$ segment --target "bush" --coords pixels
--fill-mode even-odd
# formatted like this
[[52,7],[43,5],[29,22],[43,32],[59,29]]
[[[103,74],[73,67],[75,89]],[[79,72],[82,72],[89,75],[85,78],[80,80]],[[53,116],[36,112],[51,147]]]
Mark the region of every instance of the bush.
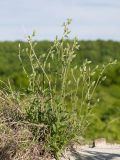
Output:
[[[110,65],[115,63],[111,62],[101,67],[97,66],[95,68],[91,67],[91,61],[85,60],[80,68],[73,62],[76,57],[76,51],[79,47],[77,38],[74,39],[73,43],[68,42],[68,36],[70,32],[68,27],[72,20],[68,19],[66,23],[63,24],[64,28],[64,32],[62,38],[59,40],[57,36],[53,44],[49,50],[48,53],[39,55],[35,53],[35,48],[36,42],[32,41],[34,34],[28,37],[28,41],[29,47],[21,51],[21,47],[19,44],[19,58],[21,63],[23,67],[24,72],[29,82],[27,89],[23,91],[16,91],[12,89],[10,81],[8,81],[8,84],[4,90],[1,90],[2,95],[1,98],[8,106],[15,108],[14,116],[10,115],[9,124],[13,123],[13,121],[19,124],[25,124],[30,132],[32,133],[33,139],[36,143],[42,144],[44,150],[50,153],[58,160],[62,151],[73,142],[78,141],[81,136],[83,136],[86,129],[90,122],[90,119],[92,115],[92,109],[95,105],[97,101],[94,97],[94,93],[97,86],[106,77],[102,77],[104,70]],[[26,69],[21,58],[23,53],[27,53],[29,63],[31,69],[29,70]],[[96,79],[96,72],[98,77],[96,81]]]

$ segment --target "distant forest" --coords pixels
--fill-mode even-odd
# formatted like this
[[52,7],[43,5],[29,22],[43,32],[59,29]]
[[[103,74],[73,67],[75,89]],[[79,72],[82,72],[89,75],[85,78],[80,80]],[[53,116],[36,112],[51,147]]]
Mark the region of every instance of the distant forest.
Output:
[[[109,60],[110,59],[115,60],[113,59],[117,59],[117,64],[109,68],[105,71],[105,76],[106,74],[107,78],[97,89],[96,93],[99,98],[100,96],[100,101],[97,105],[94,110],[95,115],[92,123],[89,127],[87,131],[86,137],[89,139],[94,138],[104,137],[108,139],[109,141],[113,141],[120,142],[120,42],[108,41],[97,40],[95,41],[80,41],[80,49],[76,52],[78,52],[76,59],[75,58],[74,63],[77,63],[79,66],[86,59],[87,59],[93,62],[93,65],[97,64],[100,65],[106,64]],[[18,56],[19,52],[19,48],[18,46],[20,42],[23,54],[22,55],[27,68],[29,69],[28,61],[25,52],[25,50],[28,46],[27,42],[15,41],[17,42],[9,42],[5,41],[7,42],[0,42],[0,80],[7,81],[9,78],[14,88],[20,88],[22,89],[26,87],[28,82],[26,77],[22,69],[22,65],[19,60]],[[35,50],[38,55],[42,53],[47,53],[52,43],[53,42],[45,41],[37,41],[37,43],[35,47]],[[72,43],[72,41],[69,42]]]

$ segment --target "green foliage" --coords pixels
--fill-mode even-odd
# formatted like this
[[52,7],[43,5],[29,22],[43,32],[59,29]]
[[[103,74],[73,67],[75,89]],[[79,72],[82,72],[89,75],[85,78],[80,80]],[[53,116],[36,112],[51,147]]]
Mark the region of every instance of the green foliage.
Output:
[[[63,24],[64,30],[63,36],[60,40],[56,37],[49,50],[45,53],[38,54],[35,48],[36,42],[31,41],[34,35],[28,36],[28,43],[24,50],[19,43],[19,54],[18,56],[22,67],[27,80],[26,79],[25,89],[16,91],[14,90],[9,80],[7,85],[8,90],[1,90],[1,93],[7,97],[12,102],[12,106],[18,106],[18,110],[22,113],[23,117],[16,114],[17,119],[15,120],[19,123],[24,123],[28,124],[28,128],[32,133],[34,137],[34,140],[40,143],[50,152],[58,159],[63,149],[68,146],[73,142],[79,140],[80,136],[84,136],[85,131],[91,121],[89,120],[92,116],[92,111],[97,101],[94,96],[96,88],[105,78],[103,74],[107,67],[115,63],[115,61],[111,61],[105,65],[95,66],[90,64],[92,62],[86,59],[78,66],[74,61],[77,55],[75,51],[79,49],[79,43],[76,37],[72,42],[67,40],[70,32],[68,27],[71,21],[68,19],[66,23]],[[14,74],[14,82],[19,84],[21,79],[17,79]],[[28,64],[25,64],[27,60]]]
[[[91,61],[95,64],[98,64],[103,63],[109,60],[109,58],[116,59],[119,61],[120,59],[119,52],[120,54],[120,42],[108,41],[97,40],[95,41],[79,41],[80,48],[77,51],[77,55],[75,59],[74,58],[74,63],[80,65],[80,61],[82,64],[84,60],[87,59]],[[21,48],[27,48],[29,43],[25,42],[15,41],[17,42],[0,42],[0,77],[4,79],[11,78],[9,79],[14,79],[13,81],[14,85],[18,87],[16,80],[23,78],[21,74],[22,74],[22,72],[21,65],[18,59],[18,46],[19,42],[21,44]],[[114,67],[110,68],[112,69],[107,70],[107,78],[108,76],[106,83],[103,84],[107,85],[111,85],[111,83],[115,83],[120,84],[120,72],[119,74],[120,69],[120,65],[119,64]],[[45,54],[48,52],[49,48],[53,43],[54,42],[44,41],[38,42],[40,41],[38,41],[35,47],[35,48],[37,55]],[[29,69],[29,62],[25,59],[27,58],[26,54],[22,54],[22,59],[24,59],[26,65]],[[14,74],[15,72],[15,78],[17,75],[18,79],[14,78]],[[74,43],[71,41],[69,41],[69,43]],[[21,85],[24,83],[24,79],[23,82]],[[54,65],[56,64],[55,62]],[[12,74],[12,78],[11,76]]]
[[[36,141],[42,141],[48,150],[52,152],[57,156],[58,151],[62,150],[66,145],[75,140],[81,135],[83,136],[85,130],[89,124],[89,119],[93,121],[86,131],[85,137],[91,139],[101,137],[106,137],[108,140],[113,141],[120,142],[120,119],[119,121],[120,113],[120,66],[119,62],[113,67],[109,66],[103,75],[107,77],[102,83],[95,93],[94,97],[90,97],[96,83],[90,89],[91,85],[93,81],[97,81],[100,72],[104,69],[103,64],[104,63],[108,62],[109,58],[120,60],[120,42],[106,41],[96,40],[98,41],[88,41],[68,40],[66,33],[70,31],[66,28],[64,35],[60,41],[57,37],[54,42],[44,41],[38,42],[32,41],[31,37],[28,38],[28,42],[0,42],[0,79],[4,81],[10,80],[10,85],[8,85],[9,91],[11,93],[10,97],[10,101],[15,101],[25,115],[24,120],[30,127]],[[90,76],[89,71],[92,72],[95,68],[95,64],[99,64],[99,68],[95,70],[96,75]],[[93,108],[99,96],[100,101],[95,108]],[[82,99],[82,91],[85,91]],[[89,64],[91,60],[94,63]],[[19,62],[18,55],[19,54],[20,61]],[[90,90],[90,93],[85,94]],[[19,89],[19,92],[14,91]],[[91,114],[91,110],[94,115]],[[101,75],[100,80],[101,82]]]

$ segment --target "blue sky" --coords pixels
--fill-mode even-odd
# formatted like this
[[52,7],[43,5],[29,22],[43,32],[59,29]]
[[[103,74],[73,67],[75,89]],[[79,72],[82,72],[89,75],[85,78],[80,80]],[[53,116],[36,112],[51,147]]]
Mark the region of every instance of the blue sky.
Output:
[[62,29],[61,24],[68,18],[73,18],[72,24],[70,28],[72,30],[71,37],[76,36],[80,39],[88,40],[101,39],[107,40],[110,39],[120,41],[120,0],[0,0],[0,41],[9,40],[25,40],[25,36],[29,34],[35,29],[37,33],[36,39],[42,40],[45,39],[49,40],[53,40],[56,35],[60,36],[62,33]]

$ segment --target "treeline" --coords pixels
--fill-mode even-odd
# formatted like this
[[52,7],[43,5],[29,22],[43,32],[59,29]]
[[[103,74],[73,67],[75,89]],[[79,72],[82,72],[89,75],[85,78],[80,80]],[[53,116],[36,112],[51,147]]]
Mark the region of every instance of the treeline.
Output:
[[[92,61],[94,65],[95,64],[99,64],[106,63],[108,62],[110,58],[119,60],[120,58],[120,42],[106,41],[99,40],[95,41],[80,41],[80,47],[78,51],[77,50],[78,53],[76,58],[75,61],[78,65],[87,58],[87,59]],[[22,80],[23,75],[20,62],[18,58],[19,48],[18,50],[18,46],[19,42],[21,44],[21,48],[24,49],[28,47],[28,44],[25,42],[15,41],[17,42],[0,42],[0,76],[2,79],[11,78],[16,86],[20,84],[21,83],[25,83],[23,79]],[[104,84],[106,85],[110,85],[112,83],[116,83],[120,84],[120,79],[118,75],[120,75],[120,69],[119,71],[120,65],[116,65],[114,68],[110,68],[108,72],[107,73],[108,78],[105,82]],[[38,55],[39,54],[44,53],[46,54],[48,52],[50,45],[51,47],[52,42],[46,41],[39,41],[41,42],[37,42],[35,49]],[[23,57],[24,55],[24,61],[26,58],[26,56],[24,52],[22,55]],[[71,44],[72,46],[72,42],[71,40]]]

